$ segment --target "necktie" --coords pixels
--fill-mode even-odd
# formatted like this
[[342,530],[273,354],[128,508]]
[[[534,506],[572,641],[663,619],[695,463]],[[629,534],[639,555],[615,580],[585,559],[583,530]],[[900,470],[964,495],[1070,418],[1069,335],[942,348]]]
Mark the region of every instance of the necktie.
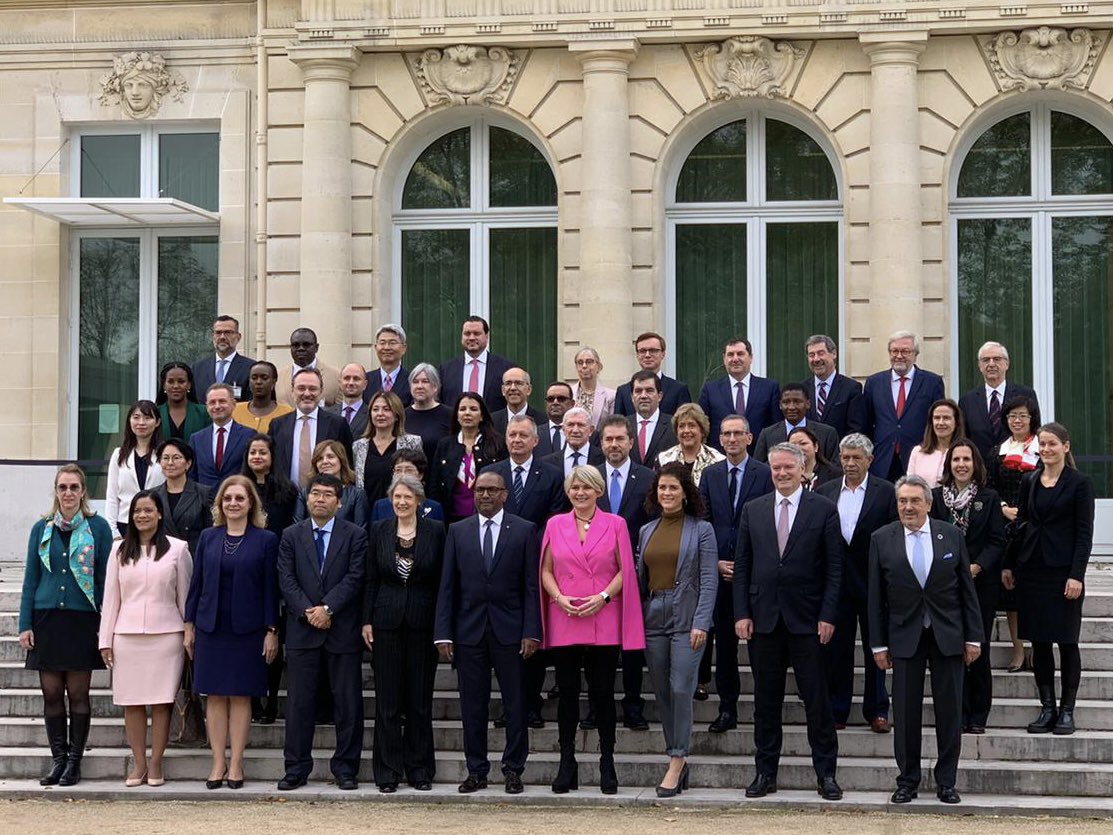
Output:
[[914,537],[913,546],[913,570],[922,588],[926,585],[929,569],[926,553],[922,540],[922,531],[916,531],[912,533]]
[[489,574],[492,567],[494,554],[493,531],[494,520],[488,519],[485,523],[485,530],[483,540],[482,548],[485,567]]
[[571,465],[573,469],[579,465],[579,459],[583,456],[577,451],[573,451],[571,458],[573,459]]
[[321,528],[315,528],[314,532],[316,549],[317,553],[319,573],[323,573],[325,558],[325,531]]
[[826,396],[827,382],[821,382],[817,390],[817,405],[816,412],[818,417],[822,420],[826,405]]
[[298,482],[303,489],[307,485],[311,464],[311,453],[310,420],[308,415],[301,415],[302,425],[299,438],[298,453]]
[[732,467],[730,470],[728,489],[730,504],[732,511],[736,509],[738,497],[739,477],[739,467]]
[[619,470],[615,469],[612,473],[608,497],[610,508],[610,512],[617,514],[621,503],[622,491],[621,478],[621,474]]
[[790,502],[788,498],[781,499],[781,512],[778,520],[777,529],[777,535],[779,554],[783,557],[789,536],[790,526],[789,522],[790,512]]
[[563,447],[561,441],[560,426],[554,426],[552,430],[552,448],[554,452],[561,451]]
[[225,446],[225,427],[218,427],[217,432],[217,439],[215,455],[215,466],[219,473],[222,468]]
[[229,361],[225,359],[220,359],[217,363],[217,372],[216,376],[218,382],[224,382],[227,370],[228,363]]
[[393,386],[393,379],[392,375],[388,374],[384,377],[382,384],[382,391],[388,392],[392,390]]
[[351,424],[356,410],[353,406],[347,404],[344,408],[344,417],[346,421],[349,425]]
[[746,407],[745,394],[745,385],[741,382],[736,382],[735,403],[735,413],[741,416],[745,416]]
[[994,437],[996,437],[1001,427],[1001,404],[998,391],[994,390],[991,395],[990,400],[988,414]]
[[896,405],[896,413],[898,418],[901,417],[906,405],[906,390],[907,376],[900,376],[899,381],[899,387]]
[[513,496],[516,506],[520,511],[521,505],[521,501],[524,490],[523,476],[524,468],[522,465],[517,465],[514,470],[513,489]]
[[640,422],[641,424],[638,435],[638,445],[640,457],[643,464],[645,464],[647,447],[647,428],[649,421],[648,419],[642,419]]
[[479,362],[476,358],[470,361],[472,366],[468,386],[468,391],[474,393],[479,393]]

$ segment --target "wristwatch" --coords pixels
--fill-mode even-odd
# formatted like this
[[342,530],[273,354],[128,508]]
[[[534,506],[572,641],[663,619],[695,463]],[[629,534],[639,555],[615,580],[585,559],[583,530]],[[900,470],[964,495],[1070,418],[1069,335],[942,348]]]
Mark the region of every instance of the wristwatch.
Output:
[[327,616],[331,618],[334,613],[330,606],[324,603],[323,607],[325,612]]
[[278,634],[278,626],[266,626],[266,630],[268,634]]
[[600,596],[601,596],[605,604],[611,602],[612,598],[605,590],[600,592]]

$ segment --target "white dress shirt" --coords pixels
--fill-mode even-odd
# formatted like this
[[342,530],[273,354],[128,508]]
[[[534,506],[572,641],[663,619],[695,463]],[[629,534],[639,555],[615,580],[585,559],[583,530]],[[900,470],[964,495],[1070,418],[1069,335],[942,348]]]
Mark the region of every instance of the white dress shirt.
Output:
[[487,527],[487,522],[491,520],[494,524],[490,528],[492,535],[492,552],[497,551],[498,540],[502,525],[504,514],[504,510],[500,509],[494,516],[489,518],[482,515],[482,513],[478,514],[479,526],[479,544],[481,554]]
[[[991,404],[991,400],[993,392],[997,392],[999,400],[999,405],[1003,407],[1005,400],[1006,381],[1002,381],[1001,385],[994,387],[985,384],[985,394],[987,413],[989,412]],[[1002,419],[1005,417],[1002,413]]]
[[[624,495],[632,461],[627,457],[621,466],[614,468],[609,462],[605,465],[606,477],[606,493],[609,498],[610,489],[615,472],[619,473],[618,484],[619,482],[620,495]],[[617,514],[618,509],[611,506],[611,513]]]
[[782,505],[783,500],[787,498],[789,502],[788,512],[789,514],[789,531],[791,531],[796,517],[803,492],[802,484],[790,495],[786,497],[780,493],[775,491],[774,512],[773,524],[776,529],[781,515],[784,509]]
[[509,461],[510,465],[511,481],[507,486],[509,490],[513,491],[513,481],[517,470],[520,466],[522,468],[521,479],[523,486],[527,483],[534,458],[532,454],[519,465],[512,460]]
[[[893,403],[895,408],[899,400],[900,380],[900,376],[895,371],[891,371],[891,390]],[[913,364],[904,376],[905,378],[905,390],[906,400],[910,392],[916,368]]]
[[229,443],[233,420],[230,418],[222,427],[213,421],[212,426],[212,433],[211,448],[214,464],[215,464],[218,439],[218,430],[224,428],[224,445],[226,451]]
[[464,357],[464,364],[462,380],[462,392],[468,392],[472,370],[472,364],[473,360],[477,360],[479,364],[478,389],[476,393],[481,395],[484,391],[489,351],[485,348],[480,355],[474,358],[465,352]]
[[652,415],[647,418],[643,418],[639,413],[635,415],[636,422],[633,439],[635,446],[637,446],[643,420],[647,420],[646,429],[646,443],[647,448],[651,442],[658,422],[660,417],[660,409],[658,408]]
[[588,454],[590,443],[586,442],[578,449],[574,449],[570,444],[566,444],[563,451],[564,474],[566,477],[571,473],[573,466],[573,454],[578,453],[579,459],[574,466],[584,466],[588,464]]
[[318,415],[320,407],[316,406],[307,416],[298,410],[294,412],[295,417],[290,470],[290,478],[295,485],[299,484],[299,453],[301,432],[304,424],[303,417],[308,417],[310,436],[309,446],[311,453],[316,447],[318,431]]
[[334,514],[324,525],[318,527],[317,523],[311,519],[313,532],[314,541],[316,541],[317,531],[323,531],[323,538],[324,550],[327,556],[327,554],[336,518]]
[[379,371],[380,375],[380,386],[381,390],[387,390],[387,381],[390,380],[390,390],[393,390],[397,384],[397,379],[401,369],[400,365],[392,371],[388,371],[380,367]]
[[740,380],[731,377],[731,391],[732,403],[737,403],[737,391],[739,386],[742,386],[744,401],[748,409],[749,403],[749,395],[752,373],[748,373]]
[[849,545],[853,537],[864,503],[866,488],[868,477],[855,488],[849,487],[844,476],[837,502],[841,531],[845,542]]

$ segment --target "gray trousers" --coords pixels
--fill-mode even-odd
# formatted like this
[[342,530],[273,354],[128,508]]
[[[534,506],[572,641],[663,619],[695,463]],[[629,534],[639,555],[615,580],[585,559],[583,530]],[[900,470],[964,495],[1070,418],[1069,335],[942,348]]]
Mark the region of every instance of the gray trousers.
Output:
[[659,706],[659,717],[662,724],[667,754],[671,757],[686,757],[689,751],[693,719],[693,702],[702,650],[692,650],[690,644],[690,630],[677,631],[674,624],[672,590],[654,592],[645,603],[646,660],[654,692]]

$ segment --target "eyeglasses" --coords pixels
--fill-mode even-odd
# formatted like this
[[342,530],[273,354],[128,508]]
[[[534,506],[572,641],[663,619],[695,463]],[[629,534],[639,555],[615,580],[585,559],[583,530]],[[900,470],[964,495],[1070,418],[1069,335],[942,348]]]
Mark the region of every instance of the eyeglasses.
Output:
[[910,356],[915,355],[916,351],[913,349],[895,349],[889,348],[889,356]]
[[507,491],[505,487],[476,487],[474,490],[475,494],[480,495],[496,495]]
[[528,385],[525,381],[513,380],[503,381],[502,386],[509,388],[520,387],[524,387]]
[[186,461],[185,457],[179,454],[172,455],[164,455],[159,459],[163,463],[180,463]]
[[571,397],[560,395],[562,396],[546,396],[545,401],[551,403],[566,402],[571,400]]
[[641,355],[653,355],[663,353],[663,349],[659,348],[636,348],[636,354]]
[[386,347],[397,347],[402,344],[400,340],[394,339],[381,339],[376,342],[377,346]]
[[235,335],[237,331],[230,329],[222,329],[218,330],[214,329],[212,333],[215,336],[230,336]]
[[1021,420],[1026,421],[1030,420],[1031,416],[1027,413],[1018,413],[1014,412],[1010,413],[1006,416],[1006,420],[1013,421],[1019,421]]
[[1007,361],[1007,358],[1003,356],[988,356],[986,357],[979,357],[979,363],[986,364],[993,362],[999,363]]
[[79,493],[84,489],[80,484],[60,484],[56,486],[56,491],[60,493],[70,492]]

